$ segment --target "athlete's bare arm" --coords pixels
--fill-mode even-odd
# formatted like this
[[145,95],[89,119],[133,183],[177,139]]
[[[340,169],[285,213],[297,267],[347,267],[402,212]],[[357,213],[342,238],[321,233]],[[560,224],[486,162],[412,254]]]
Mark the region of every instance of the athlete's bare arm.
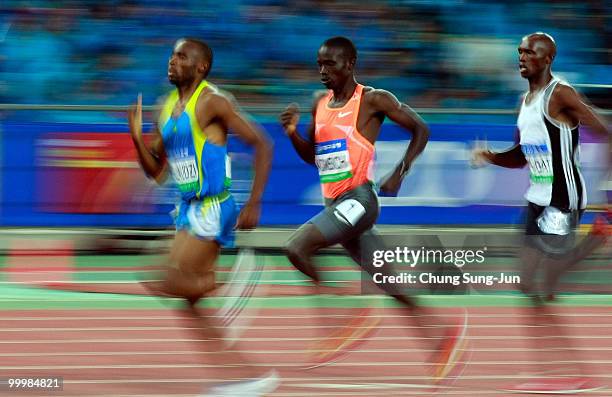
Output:
[[380,188],[381,192],[387,195],[396,195],[400,188],[403,179],[408,172],[414,161],[424,149],[429,139],[429,130],[422,118],[407,105],[399,101],[394,95],[387,91],[377,89],[367,93],[365,97],[369,108],[376,113],[380,113],[387,117],[411,133],[412,138],[402,160],[385,179]]
[[612,161],[612,140],[610,137],[610,132],[605,121],[597,114],[581,95],[570,86],[563,84],[558,84],[554,91],[549,104],[549,115],[555,119],[573,126],[579,123],[587,126],[595,133],[606,138],[608,145],[608,159],[609,169],[611,169]]
[[586,125],[596,133],[605,136],[609,136],[609,131],[604,121],[593,110],[577,92],[570,86],[563,84],[558,84],[554,91],[549,104],[549,115],[555,119],[573,126],[579,123]]
[[[486,148],[475,148],[472,152],[472,157],[471,161],[472,165],[478,167],[483,166],[488,163],[507,168],[523,168],[527,163],[526,159],[520,145],[520,132],[517,127],[515,132],[514,141],[514,145],[505,151],[499,152],[493,152]],[[524,100],[524,95],[521,95],[517,105],[517,112]]]
[[288,106],[280,115],[280,121],[287,135],[290,139],[297,153],[306,163],[314,165],[315,161],[314,139],[315,131],[316,110],[319,100],[325,95],[325,91],[318,91],[315,95],[311,112],[312,118],[307,130],[308,140],[302,138],[297,130],[297,126],[299,121],[299,108],[297,104],[293,103]]
[[[556,120],[572,126],[577,125],[580,123],[588,126],[595,132],[608,138],[609,148],[611,143],[609,132],[604,122],[580,96],[572,87],[564,84],[558,84],[550,100],[548,111],[549,115]],[[521,168],[526,165],[526,160],[518,144],[508,150],[498,153],[494,153],[486,149],[479,149],[473,152],[473,161],[476,163],[486,162],[508,168]],[[612,149],[609,149],[609,159],[612,158]]]
[[246,143],[254,148],[254,163],[255,173],[250,196],[243,208],[239,216],[236,227],[242,229],[248,229],[253,228],[258,224],[261,209],[260,204],[268,177],[273,154],[272,145],[266,134],[252,123],[247,120],[245,116],[238,111],[228,96],[216,92],[210,94],[206,100],[206,105],[202,111],[210,112],[205,118],[212,120],[217,120],[225,127],[225,131],[230,130],[234,132]]
[[482,149],[478,150],[473,153],[476,162],[480,161],[480,162],[484,161],[492,164],[506,168],[523,168],[527,163],[526,159],[521,149],[520,144],[516,144],[509,149],[501,152],[492,152],[487,149]]
[[131,136],[138,154],[139,161],[143,169],[147,175],[155,179],[158,183],[162,183],[165,178],[166,172],[166,154],[164,149],[162,137],[156,125],[151,132],[154,136],[149,148],[145,143],[142,132],[142,96],[138,95],[137,103],[128,109],[128,122]]

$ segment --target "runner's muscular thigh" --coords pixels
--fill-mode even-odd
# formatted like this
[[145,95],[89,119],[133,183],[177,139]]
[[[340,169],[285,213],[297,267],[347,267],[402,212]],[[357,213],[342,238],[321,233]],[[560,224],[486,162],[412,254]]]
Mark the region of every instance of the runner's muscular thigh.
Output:
[[180,254],[183,249],[183,247],[187,244],[189,235],[187,231],[183,230],[177,232],[173,241],[170,249],[168,261],[170,266],[174,267],[178,267],[178,262]]
[[186,273],[201,275],[210,272],[214,271],[214,267],[220,251],[220,246],[216,241],[204,239],[200,239],[185,232],[186,242],[180,246],[180,250],[177,254],[176,259],[179,268]]
[[191,235],[186,230],[181,230],[176,235],[170,250],[169,259],[170,266],[181,269],[186,272],[199,274],[214,270],[214,263],[218,256],[219,252],[219,246],[215,241],[201,240]]

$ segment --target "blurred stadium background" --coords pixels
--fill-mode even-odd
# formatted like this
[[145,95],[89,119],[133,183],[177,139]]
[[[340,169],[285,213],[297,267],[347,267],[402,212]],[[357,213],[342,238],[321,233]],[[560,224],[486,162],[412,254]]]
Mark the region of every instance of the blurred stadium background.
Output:
[[[320,210],[321,200],[316,171],[300,161],[275,120],[279,112],[290,102],[300,103],[305,123],[313,91],[320,89],[315,54],[322,40],[338,34],[352,38],[358,49],[357,77],[362,83],[389,90],[421,113],[432,129],[431,141],[407,178],[397,198],[382,198],[381,224],[394,234],[474,237],[468,244],[495,247],[483,272],[512,271],[524,194],[528,181],[526,170],[470,169],[468,158],[474,140],[485,140],[496,150],[514,143],[516,99],[528,86],[518,73],[516,48],[524,34],[545,30],[556,38],[559,52],[552,71],[576,86],[604,114],[611,114],[610,2],[603,1],[357,1],[187,0],[65,1],[3,1],[0,5],[0,270],[0,299],[7,311],[0,315],[10,329],[11,311],[43,309],[30,316],[66,316],[65,309],[155,309],[152,319],[166,307],[152,301],[99,295],[95,298],[24,288],[24,284],[102,292],[136,292],[133,286],[166,249],[172,232],[170,212],[177,194],[171,185],[160,187],[143,177],[127,134],[125,110],[141,91],[149,111],[158,96],[171,89],[166,78],[167,61],[176,38],[192,36],[206,40],[214,51],[214,66],[208,79],[234,95],[247,113],[263,126],[275,142],[275,156],[269,185],[266,191],[260,231],[240,235],[239,242],[261,248],[260,259],[269,265],[266,281],[271,300],[255,304],[270,309],[293,307],[308,311],[314,303],[286,297],[304,293],[305,282],[277,252],[288,232]],[[572,292],[601,292],[600,300],[572,300],[567,309],[580,323],[592,312],[610,322],[610,250],[595,255],[573,280]],[[587,130],[583,130],[582,160],[591,206],[584,219],[589,224],[595,211],[607,202],[606,150]],[[402,155],[409,136],[388,122],[377,145],[378,160],[377,179],[386,173]],[[503,288],[496,300],[478,301],[450,299],[428,301],[438,306],[506,306],[498,311],[480,313],[482,327],[494,313],[501,316],[524,304],[510,288]],[[237,139],[229,139],[233,163],[233,191],[240,202],[248,194],[251,176],[250,154]],[[358,285],[359,275],[351,272],[349,260],[329,256],[321,258],[327,279],[334,285]],[[469,395],[466,386],[483,394],[496,386],[475,357],[472,376],[453,395]],[[54,371],[74,380],[73,395],[82,395],[94,377],[70,368]],[[609,378],[609,339],[584,350],[601,350],[601,372]],[[49,365],[38,361],[3,367],[6,373],[31,373],[28,364]],[[235,254],[228,250],[221,259],[220,281],[225,279]],[[101,377],[142,377],[112,367],[110,374],[98,371]],[[497,379],[512,379],[509,368],[493,363],[488,368],[500,368]],[[367,300],[336,300],[338,306],[359,307]],[[177,383],[168,382],[156,392],[170,394]],[[105,392],[114,395],[122,388],[109,382]],[[42,321],[19,325],[35,331]],[[279,395],[303,395],[303,387]],[[606,327],[593,320],[593,329],[602,332]],[[399,375],[386,380],[397,383],[407,381]],[[510,335],[520,334],[520,329],[507,325]],[[113,314],[97,312],[91,316],[114,318]],[[378,390],[357,395],[388,395]],[[571,332],[579,336],[583,330],[574,327]],[[520,361],[522,356],[509,356],[508,360]],[[279,314],[279,325],[287,325]],[[488,354],[505,354],[493,349]]]
[[[19,103],[124,105],[133,102],[135,94],[141,91],[149,104],[167,89],[165,74],[167,60],[175,40],[182,36],[200,37],[210,43],[215,53],[215,64],[210,78],[236,95],[241,103],[259,113],[273,113],[289,101],[308,102],[312,91],[319,88],[315,59],[316,51],[323,40],[331,35],[345,35],[353,39],[360,53],[358,69],[360,79],[374,86],[391,90],[414,107],[514,108],[518,94],[526,88],[516,70],[516,48],[523,35],[539,29],[552,34],[560,44],[554,70],[574,84],[585,84],[599,107],[609,107],[610,96],[594,87],[612,83],[609,68],[609,3],[602,1],[539,1],[525,2],[503,1],[305,1],[231,0],[222,2],[189,0],[152,1],[3,1],[0,23],[0,38],[2,45],[2,103]],[[72,115],[78,121],[87,121],[86,115]],[[27,120],[39,119],[38,114],[28,114]]]
[[[473,171],[466,162],[472,141],[486,138],[492,147],[507,147],[514,139],[515,108],[519,94],[527,89],[518,73],[516,48],[523,35],[541,29],[557,38],[559,50],[553,71],[579,87],[603,111],[610,108],[609,4],[603,1],[565,2],[378,1],[374,2],[318,1],[129,1],[4,1],[0,9],[0,65],[1,157],[0,226],[109,226],[160,227],[168,225],[167,213],[174,198],[172,187],[156,188],[140,174],[126,132],[124,108],[142,91],[145,104],[153,106],[157,97],[170,89],[165,73],[172,44],[181,36],[197,36],[211,43],[215,56],[210,80],[235,95],[243,107],[264,126],[276,143],[274,168],[265,199],[262,225],[298,225],[317,210],[320,198],[315,171],[303,166],[280,131],[275,117],[292,100],[309,109],[313,91],[321,88],[315,62],[316,52],[322,40],[333,35],[345,35],[353,39],[359,50],[358,77],[364,83],[389,90],[421,112],[432,128],[431,142],[397,198],[385,200],[381,223],[416,224],[509,224],[517,221],[527,178],[519,172],[489,168]],[[591,205],[605,202],[602,152],[585,130],[582,152]],[[387,123],[377,148],[379,159],[377,178],[385,174],[400,156],[409,136]],[[248,189],[250,173],[248,152],[234,139],[229,146],[234,155],[234,190],[240,199]],[[295,181],[288,190],[285,180]]]

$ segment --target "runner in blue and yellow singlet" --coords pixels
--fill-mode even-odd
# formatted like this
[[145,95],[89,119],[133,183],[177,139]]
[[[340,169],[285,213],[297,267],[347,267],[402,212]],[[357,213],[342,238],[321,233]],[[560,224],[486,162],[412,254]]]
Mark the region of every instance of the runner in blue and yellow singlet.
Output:
[[220,245],[231,245],[233,241],[233,229],[237,214],[235,202],[227,190],[231,183],[231,166],[225,142],[216,143],[207,137],[200,127],[196,114],[196,104],[202,92],[207,88],[214,89],[207,81],[202,80],[187,102],[184,111],[176,117],[172,114],[179,100],[178,90],[172,91],[165,100],[158,122],[171,173],[181,193],[181,201],[177,207],[176,230],[184,230],[202,238],[214,238]]
[[[213,55],[207,44],[197,39],[187,38],[176,42],[168,64],[168,80],[177,87],[162,101],[161,112],[150,145],[145,144],[142,134],[142,100],[139,95],[137,104],[128,112],[130,132],[137,150],[140,164],[147,175],[161,183],[170,174],[180,191],[181,199],[177,206],[175,222],[177,232],[171,248],[163,281],[142,283],[156,295],[184,298],[193,317],[203,321],[199,314],[195,303],[216,288],[215,265],[221,246],[233,245],[233,228],[252,229],[258,224],[260,213],[260,202],[268,175],[272,156],[271,145],[263,132],[241,114],[227,95],[205,80],[211,68]],[[254,149],[254,164],[255,174],[250,196],[240,212],[228,190],[231,181],[230,162],[227,152],[227,136],[230,129]],[[274,390],[279,382],[277,375],[273,372],[250,381],[232,383],[211,389],[211,395],[247,395],[259,396]],[[208,326],[210,332],[216,328]],[[252,373],[261,371],[253,368]],[[231,362],[237,362],[235,355]]]

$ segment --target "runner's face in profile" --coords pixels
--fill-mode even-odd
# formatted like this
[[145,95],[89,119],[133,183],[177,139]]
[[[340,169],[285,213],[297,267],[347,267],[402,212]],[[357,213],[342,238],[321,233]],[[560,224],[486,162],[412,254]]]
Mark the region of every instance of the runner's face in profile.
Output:
[[172,84],[177,85],[194,80],[199,60],[197,49],[194,44],[188,41],[180,40],[176,44],[168,63],[168,79]]
[[351,76],[352,68],[342,49],[333,47],[322,46],[318,52],[317,62],[321,78],[320,80],[326,88],[331,89],[343,86],[347,79]]
[[538,74],[546,67],[548,52],[546,46],[541,41],[531,37],[524,37],[518,48],[519,60],[519,70],[522,77],[527,78]]

